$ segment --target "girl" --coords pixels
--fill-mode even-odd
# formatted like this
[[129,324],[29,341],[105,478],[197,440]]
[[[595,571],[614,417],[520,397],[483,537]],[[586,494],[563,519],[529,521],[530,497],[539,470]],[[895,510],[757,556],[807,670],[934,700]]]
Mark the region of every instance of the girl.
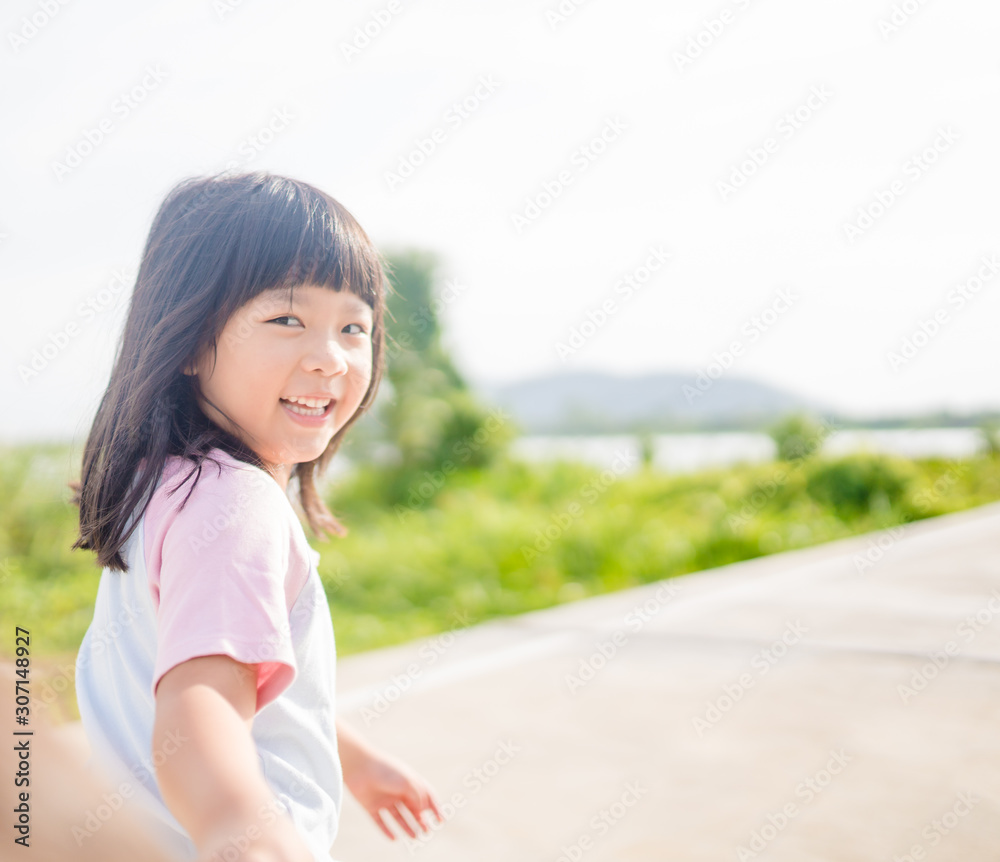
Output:
[[385,289],[383,262],[364,231],[337,201],[306,183],[261,172],[184,181],[168,195],[152,224],[111,377],[86,442],[79,485],[80,535],[73,547],[94,550],[103,569],[93,619],[77,658],[76,686],[81,717],[96,757],[120,792],[154,817],[157,840],[184,859],[329,861],[345,785],[391,839],[383,809],[413,838],[431,812],[441,819],[431,788],[410,770],[369,746],[334,715],[334,639],[329,609],[316,568],[317,560],[285,491],[294,478],[303,511],[315,535],[346,532],[324,504],[315,485],[353,423],[372,405],[383,370]]

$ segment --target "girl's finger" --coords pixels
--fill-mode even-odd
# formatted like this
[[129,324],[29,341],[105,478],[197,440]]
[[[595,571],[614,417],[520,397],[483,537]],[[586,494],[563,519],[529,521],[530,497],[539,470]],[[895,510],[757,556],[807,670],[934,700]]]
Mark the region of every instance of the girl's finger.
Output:
[[398,806],[388,809],[392,815],[409,837],[416,839],[417,837],[416,833],[403,815],[402,811]]
[[383,809],[376,809],[376,810],[369,812],[374,820],[382,831],[390,840],[395,841],[397,836],[392,832],[384,821],[382,814]]
[[438,801],[432,792],[428,792],[428,807],[435,815],[439,823],[444,823],[444,818],[440,811]]
[[408,800],[403,804],[410,813],[417,826],[420,831],[425,832],[429,831],[427,825],[422,817],[423,805],[415,804]]
[[419,796],[416,806],[409,806],[414,818],[424,832],[428,832],[432,827],[424,815],[432,811],[440,824],[443,820],[433,798],[428,791]]

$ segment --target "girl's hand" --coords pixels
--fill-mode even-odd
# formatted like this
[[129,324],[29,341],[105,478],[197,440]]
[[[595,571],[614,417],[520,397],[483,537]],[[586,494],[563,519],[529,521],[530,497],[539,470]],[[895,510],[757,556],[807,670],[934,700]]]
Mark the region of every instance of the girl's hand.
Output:
[[391,841],[397,838],[380,813],[385,810],[409,837],[418,838],[414,828],[406,818],[407,811],[422,832],[430,832],[430,827],[423,818],[427,812],[432,812],[440,824],[444,821],[435,796],[428,783],[402,763],[370,746],[342,722],[338,721],[338,736],[345,783],[351,793]]
[[423,819],[425,812],[432,811],[440,824],[444,820],[432,790],[425,781],[402,764],[386,756],[372,752],[365,761],[358,763],[348,779],[345,772],[345,782],[352,794],[372,817],[386,836],[394,841],[396,837],[381,817],[381,810],[387,810],[406,834],[413,838],[418,837],[403,813],[405,808],[423,832],[429,832],[430,828]]

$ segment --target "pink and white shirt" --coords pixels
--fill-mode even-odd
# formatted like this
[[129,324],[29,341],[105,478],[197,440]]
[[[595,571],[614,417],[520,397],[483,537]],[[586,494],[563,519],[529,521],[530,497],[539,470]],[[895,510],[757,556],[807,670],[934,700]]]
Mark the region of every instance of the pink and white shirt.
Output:
[[[269,474],[214,448],[192,492],[192,479],[177,488],[195,464],[176,456],[169,458],[141,522],[122,548],[129,572],[102,571],[93,620],[80,647],[76,668],[76,688],[81,719],[93,750],[92,761],[118,790],[123,781],[132,792],[128,797],[152,815],[159,841],[183,859],[196,859],[196,846],[162,801],[154,769],[185,740],[169,738],[162,751],[151,751],[156,687],[163,675],[174,666],[197,656],[225,654],[240,662],[258,665],[257,703],[252,732],[264,778],[310,845],[317,860],[327,862],[338,824],[343,788],[335,731],[335,643],[328,603],[316,568],[320,555],[309,546],[303,528],[286,494]],[[273,819],[275,812],[261,812],[263,823]]]

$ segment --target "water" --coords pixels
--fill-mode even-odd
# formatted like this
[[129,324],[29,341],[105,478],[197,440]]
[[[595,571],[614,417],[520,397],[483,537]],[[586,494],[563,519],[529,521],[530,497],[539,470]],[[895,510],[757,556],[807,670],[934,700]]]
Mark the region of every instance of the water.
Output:
[[[767,434],[746,432],[719,432],[715,433],[661,434],[652,436],[655,467],[671,473],[691,472],[710,467],[723,467],[742,462],[752,463],[770,461],[775,457],[775,445]],[[971,456],[981,447],[981,436],[975,428],[934,428],[930,429],[854,430],[835,432],[828,437],[821,450],[826,455],[838,455],[861,451],[871,451],[910,457],[933,456],[960,458]],[[627,457],[634,470],[639,463],[639,440],[633,435],[581,436],[539,436],[520,437],[512,446],[512,454],[529,461],[548,461],[558,458],[579,461],[603,468],[621,466],[623,456]]]
[[[653,435],[654,465],[657,469],[672,473],[685,473],[713,467],[724,467],[739,463],[755,463],[771,461],[775,456],[775,445],[767,434],[747,432],[714,432],[710,433],[668,434]],[[833,456],[866,450],[909,457],[936,456],[960,459],[976,454],[981,444],[980,434],[975,428],[934,428],[930,429],[850,430],[832,433],[823,444],[822,453]],[[633,472],[641,462],[639,442],[635,435],[554,436],[530,435],[516,439],[511,447],[511,454],[530,462],[544,462],[562,458],[622,472]],[[337,455],[320,484],[323,489],[332,481],[351,471],[351,461],[342,455]],[[626,470],[620,469],[624,458],[630,464]]]

